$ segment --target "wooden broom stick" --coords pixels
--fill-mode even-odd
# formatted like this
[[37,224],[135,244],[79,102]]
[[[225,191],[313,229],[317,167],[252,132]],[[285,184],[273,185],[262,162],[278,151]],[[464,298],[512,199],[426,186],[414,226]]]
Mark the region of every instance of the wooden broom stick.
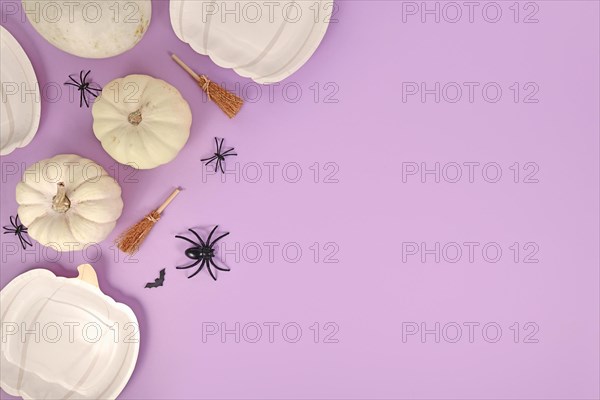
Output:
[[160,206],[119,236],[116,241],[117,247],[122,251],[131,255],[135,254],[144,240],[148,235],[155,224],[160,218],[162,213],[166,208],[180,192],[181,188],[176,188],[171,194]]
[[209,80],[207,76],[203,75],[199,75],[195,72],[178,57],[174,53],[172,56],[173,60],[187,72],[191,76],[195,79],[198,84],[207,95],[209,99],[216,103],[229,118],[233,118],[240,110],[243,104],[243,99],[221,87],[221,86]]

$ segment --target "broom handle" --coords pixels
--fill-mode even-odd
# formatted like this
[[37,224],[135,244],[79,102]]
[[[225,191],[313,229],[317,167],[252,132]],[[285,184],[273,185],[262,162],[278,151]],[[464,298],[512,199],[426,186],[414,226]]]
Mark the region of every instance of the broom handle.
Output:
[[162,213],[164,210],[173,200],[179,193],[181,190],[180,188],[176,188],[171,194],[164,202],[156,211],[158,214],[162,214]]
[[174,54],[171,55],[174,61],[193,77],[196,81],[200,82],[201,79],[199,75],[195,72],[178,57]]

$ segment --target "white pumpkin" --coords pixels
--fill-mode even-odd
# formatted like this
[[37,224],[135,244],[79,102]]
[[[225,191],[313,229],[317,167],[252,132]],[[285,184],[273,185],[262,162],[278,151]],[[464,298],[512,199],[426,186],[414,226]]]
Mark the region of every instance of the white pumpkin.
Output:
[[120,54],[132,48],[140,41],[147,29],[151,18],[151,0],[117,0],[105,1],[89,0],[67,1],[43,0],[22,0],[24,11],[33,27],[51,44],[64,51],[74,55],[86,58],[106,58]]
[[130,75],[115,80],[105,85],[102,95],[95,101],[92,111],[93,117],[93,130],[103,147],[116,161],[140,169],[150,169],[172,161],[183,147],[189,138],[192,116],[190,107],[177,89],[166,82],[146,75]]
[[95,271],[89,264],[78,266],[79,278],[56,277],[52,272],[44,269],[33,269],[15,278],[0,293],[0,311],[2,331],[0,350],[0,387],[11,395],[31,399],[115,399],[126,385],[134,370],[139,351],[139,333],[137,317],[126,304],[118,303],[100,291]]
[[43,160],[29,167],[24,173],[23,178],[16,188],[16,200],[19,205],[18,214],[22,222],[28,229],[29,235],[43,245],[52,247],[59,251],[79,250],[89,244],[101,242],[110,234],[122,212],[123,205],[120,186],[101,166],[90,160],[76,155],[58,155],[50,159]]

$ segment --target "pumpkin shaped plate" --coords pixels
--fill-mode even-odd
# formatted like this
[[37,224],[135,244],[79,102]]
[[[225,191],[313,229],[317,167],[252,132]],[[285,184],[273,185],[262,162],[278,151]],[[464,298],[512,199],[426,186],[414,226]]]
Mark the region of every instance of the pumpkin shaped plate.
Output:
[[0,42],[1,66],[0,70],[2,89],[0,139],[0,155],[6,155],[18,148],[26,146],[34,137],[38,129],[41,112],[41,100],[37,78],[31,62],[18,42],[4,27],[0,26]]
[[134,370],[139,350],[139,333],[136,315],[128,306],[118,303],[100,291],[93,267],[87,264],[78,267],[79,278],[56,277],[52,272],[44,269],[31,270],[15,278],[0,293],[0,314],[2,326],[2,339],[0,347],[1,387],[9,394],[29,399],[115,399],[124,388]]
[[172,27],[179,39],[189,44],[198,53],[210,56],[213,61],[221,67],[232,68],[241,76],[250,78],[259,83],[274,83],[285,79],[301,67],[315,52],[326,32],[334,7],[333,0],[295,1],[283,2],[258,2],[247,0],[236,2],[218,2],[214,0],[170,0],[170,15]]

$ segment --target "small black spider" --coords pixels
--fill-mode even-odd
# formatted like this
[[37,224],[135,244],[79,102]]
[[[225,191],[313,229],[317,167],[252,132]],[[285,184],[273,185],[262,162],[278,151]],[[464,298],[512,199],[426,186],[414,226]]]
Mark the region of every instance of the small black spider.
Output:
[[95,98],[99,95],[93,91],[99,92],[103,89],[90,86],[90,82],[87,82],[86,80],[91,71],[89,69],[85,75],[83,69],[79,75],[79,82],[72,77],[70,74],[69,77],[72,82],[65,82],[64,85],[70,85],[76,87],[80,94],[80,109],[85,101],[86,108],[89,108],[89,103],[86,95],[90,95]]
[[224,173],[223,164],[221,164],[225,161],[225,157],[230,156],[237,156],[237,153],[229,153],[235,149],[231,148],[226,151],[222,153],[221,152],[224,139],[219,139],[215,137],[216,151],[212,157],[203,159],[200,161],[207,161],[204,165],[208,165],[216,160],[215,168],[215,172],[220,168],[221,172]]
[[218,226],[217,224],[211,231],[206,242],[192,229],[187,229],[198,239],[198,243],[195,242],[185,237],[177,235],[176,237],[184,240],[194,245],[194,246],[185,250],[185,255],[190,259],[195,261],[188,266],[176,267],[176,269],[188,269],[200,264],[200,267],[190,276],[187,278],[192,278],[202,270],[205,264],[212,278],[216,281],[218,279],[211,269],[211,265],[219,271],[231,271],[227,267],[227,269],[217,266],[213,260],[215,253],[214,245],[221,239],[230,234],[228,232],[220,236],[211,242],[211,239]]
[[18,213],[14,219],[11,215],[10,220],[12,226],[3,226],[4,231],[5,230],[4,234],[12,233],[18,237],[23,249],[26,249],[26,244],[33,247],[32,243],[27,240],[24,236],[27,232],[27,228],[19,221]]

